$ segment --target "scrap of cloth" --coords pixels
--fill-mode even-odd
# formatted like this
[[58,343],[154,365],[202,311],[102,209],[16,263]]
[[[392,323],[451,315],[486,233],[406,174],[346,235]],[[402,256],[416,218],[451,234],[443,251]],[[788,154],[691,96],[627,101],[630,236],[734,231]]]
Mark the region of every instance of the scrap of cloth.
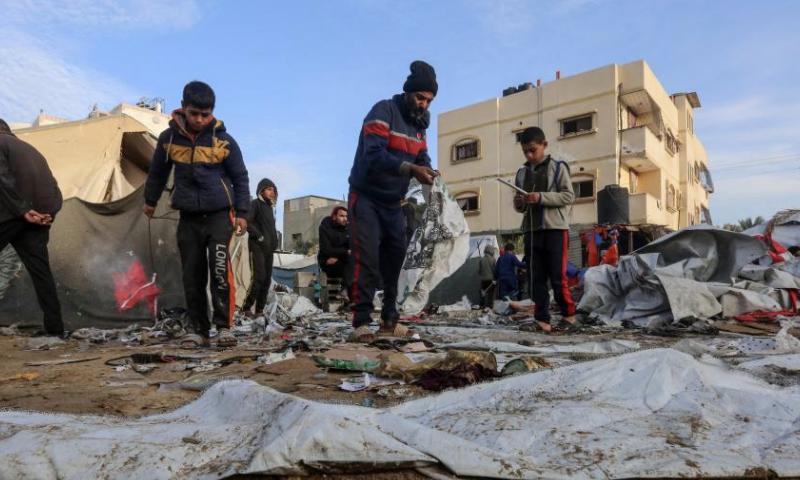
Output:
[[114,272],[111,274],[115,285],[115,289],[114,293],[117,304],[118,311],[124,311],[132,309],[136,304],[143,300],[147,302],[149,310],[155,315],[155,302],[156,298],[162,291],[155,281],[155,274],[152,279],[148,279],[140,260],[135,260],[126,272]]

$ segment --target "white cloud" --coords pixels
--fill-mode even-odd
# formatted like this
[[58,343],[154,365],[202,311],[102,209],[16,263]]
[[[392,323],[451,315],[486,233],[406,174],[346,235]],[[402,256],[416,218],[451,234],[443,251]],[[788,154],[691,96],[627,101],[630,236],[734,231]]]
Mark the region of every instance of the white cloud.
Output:
[[12,121],[30,122],[42,108],[48,114],[73,118],[83,118],[95,103],[102,108],[109,108],[124,100],[133,101],[139,98],[140,92],[122,81],[86,65],[81,59],[82,48],[75,34],[76,29],[86,32],[109,32],[156,31],[166,29],[186,29],[200,20],[200,10],[195,0],[175,0],[168,2],[153,0],[127,0],[123,2],[112,0],[3,0],[2,11],[4,26],[0,54],[0,116]]
[[54,53],[48,45],[22,34],[17,33],[6,37],[0,45],[0,69],[3,73],[0,77],[0,115],[10,121],[31,121],[42,108],[49,114],[74,118],[86,116],[94,103],[107,109],[125,99],[135,99],[139,97],[134,90],[115,79],[93,69],[81,66],[67,60]]
[[195,0],[173,0],[166,2],[155,0],[68,0],[10,0],[4,3],[3,12],[6,22],[35,26],[39,28],[51,26],[55,24],[69,24],[100,29],[149,30],[165,28],[182,29],[190,27],[200,20],[200,9]]

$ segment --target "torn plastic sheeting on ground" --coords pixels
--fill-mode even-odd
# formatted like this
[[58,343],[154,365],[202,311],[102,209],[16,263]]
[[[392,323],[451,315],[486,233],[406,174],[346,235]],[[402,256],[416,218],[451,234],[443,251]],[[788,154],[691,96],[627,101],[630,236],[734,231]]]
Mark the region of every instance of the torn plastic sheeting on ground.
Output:
[[665,265],[670,265],[691,260],[708,260],[692,263],[691,278],[705,282],[713,281],[730,283],[744,266],[764,255],[766,248],[762,242],[749,236],[702,224],[688,227],[660,238],[634,252],[634,254],[659,253]]
[[488,350],[499,353],[539,354],[544,353],[589,353],[600,354],[619,353],[640,348],[640,344],[636,341],[613,339],[599,342],[586,342],[574,344],[560,344],[527,346],[506,342],[482,341],[467,341],[447,344],[439,347],[445,349],[474,350]]
[[[716,362],[702,362],[673,349],[654,349],[499,380],[412,401],[385,410],[322,404],[283,394],[249,381],[228,381],[217,384],[192,403],[173,412],[139,419],[0,411],[0,478],[92,478],[108,476],[166,479],[179,475],[203,480],[240,474],[301,475],[316,469],[328,473],[350,468],[381,470],[438,465],[460,476],[513,479],[536,478],[620,479],[642,477],[737,477],[756,468],[775,471],[779,476],[800,476],[800,433],[791,427],[800,421],[800,392],[795,388],[780,388]],[[188,436],[200,442],[183,442]]]
[[450,305],[443,305],[438,308],[438,313],[468,311],[472,311],[472,305],[467,296],[464,296],[461,301]]
[[396,299],[398,310],[407,314],[416,314],[422,311],[427,304],[430,293],[441,281],[455,272],[466,260],[469,253],[469,228],[462,211],[440,177],[436,177],[424,211],[420,227],[416,229],[407,249],[406,255],[398,284],[398,295]]
[[[622,258],[618,267],[602,266],[589,269],[584,278],[584,295],[577,308],[607,324],[617,326],[627,319],[635,323],[642,318],[669,311],[675,323],[687,319],[705,319],[736,310],[740,314],[743,306],[736,307],[736,302],[727,298],[728,312],[717,298],[735,287],[736,276],[742,273],[753,276],[758,271],[747,264],[764,253],[765,245],[752,237],[705,226],[688,228],[662,238],[628,256]],[[788,277],[783,273],[764,273],[764,277],[785,283]],[[755,295],[742,293],[755,303],[771,303],[767,297],[761,302],[754,302]]]
[[46,350],[63,345],[65,342],[60,338],[52,336],[46,336],[42,337],[33,337],[28,339],[25,346],[24,350]]

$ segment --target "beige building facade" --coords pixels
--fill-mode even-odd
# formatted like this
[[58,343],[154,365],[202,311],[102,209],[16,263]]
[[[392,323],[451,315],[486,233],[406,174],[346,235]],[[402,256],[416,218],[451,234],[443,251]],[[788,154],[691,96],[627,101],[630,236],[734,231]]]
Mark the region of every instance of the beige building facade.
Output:
[[515,172],[525,162],[517,137],[526,127],[537,126],[543,129],[549,144],[547,152],[569,164],[576,196],[569,221],[573,226],[597,224],[597,201],[599,189],[615,184],[629,189],[629,216],[631,224],[661,225],[674,230],[703,222],[710,223],[709,195],[713,192],[706,151],[694,131],[694,111],[701,106],[696,93],[668,94],[644,60],[621,65],[615,64],[534,86],[529,84],[505,92],[502,96],[438,115],[438,169],[463,209],[473,233],[511,234],[518,231],[523,218],[512,209],[513,190],[497,181],[499,177],[513,183]]
[[292,199],[284,200],[283,235],[283,249],[291,250],[299,243],[310,242],[318,242],[320,224],[324,218],[330,215],[335,206],[347,206],[346,201],[311,195]]

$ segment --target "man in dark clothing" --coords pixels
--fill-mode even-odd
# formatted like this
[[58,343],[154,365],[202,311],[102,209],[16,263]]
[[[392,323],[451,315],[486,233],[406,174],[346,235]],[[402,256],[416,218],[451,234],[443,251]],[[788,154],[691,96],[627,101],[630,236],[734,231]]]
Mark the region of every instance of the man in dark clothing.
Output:
[[495,277],[495,271],[496,261],[494,255],[495,248],[492,246],[486,246],[484,250],[484,255],[479,261],[478,270],[478,274],[480,282],[481,306],[485,308],[491,308],[494,298],[496,282]]
[[4,120],[0,119],[0,251],[10,243],[24,264],[32,280],[39,305],[43,312],[45,333],[52,335],[63,335],[64,328],[56,286],[50,267],[47,247],[49,240],[50,227],[55,216],[62,206],[62,194],[45,159],[33,146],[17,138]]
[[347,278],[347,269],[350,255],[349,238],[347,230],[348,220],[348,213],[346,207],[338,206],[332,210],[331,215],[323,219],[319,227],[319,245],[318,262],[321,269],[329,278],[342,278],[346,286],[350,284]]
[[174,111],[168,128],[159,137],[145,186],[145,215],[152,216],[174,166],[174,190],[172,194],[172,208],[180,211],[177,236],[183,272],[183,281],[189,319],[198,335],[187,336],[184,343],[209,344],[210,323],[206,290],[210,272],[213,321],[218,329],[218,346],[234,346],[237,339],[230,333],[235,305],[235,295],[228,246],[233,234],[242,235],[248,230],[246,218],[249,207],[249,184],[248,175],[239,147],[222,122],[214,118],[215,94],[207,84],[196,80],[186,85],[183,92],[182,108]]
[[[252,282],[246,299],[242,307],[245,316],[252,318],[263,314],[271,282],[273,263],[273,255],[278,246],[278,240],[273,209],[277,196],[277,189],[275,185],[270,179],[264,178],[258,183],[256,199],[251,202],[247,220],[247,227],[249,235],[248,244],[250,253]],[[256,308],[255,315],[250,311],[254,303]]]
[[514,252],[515,246],[509,242],[505,247],[505,251],[496,262],[495,275],[497,279],[499,288],[499,297],[502,299],[508,297],[512,300],[517,300],[517,296],[519,292],[517,273],[517,268],[524,269],[525,265],[516,256]]
[[383,282],[384,298],[381,315],[382,325],[379,334],[405,336],[409,330],[398,323],[399,316],[396,305],[397,285],[406,250],[405,222],[400,202],[407,192],[411,175],[423,184],[431,185],[437,173],[432,169],[426,142],[426,130],[430,122],[429,106],[438,91],[434,68],[424,62],[416,61],[410,65],[411,72],[403,87],[404,93],[376,103],[364,120],[349,180],[350,187],[349,202],[352,280],[351,297],[353,304],[353,325],[356,329],[354,336],[357,341],[370,342],[376,337],[370,328],[373,299],[380,278]]

